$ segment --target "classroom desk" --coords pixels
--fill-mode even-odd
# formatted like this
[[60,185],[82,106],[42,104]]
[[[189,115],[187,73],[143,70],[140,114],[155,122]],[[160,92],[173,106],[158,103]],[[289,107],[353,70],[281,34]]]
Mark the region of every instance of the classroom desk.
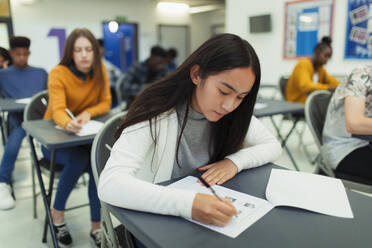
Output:
[[[178,217],[153,214],[119,208],[109,205],[110,212],[133,234],[148,248],[166,248],[175,247],[179,248],[202,247],[224,248],[229,247],[237,248],[241,247],[258,248],[268,247],[303,248],[326,247],[349,248],[359,248],[371,247],[372,239],[370,228],[372,221],[371,211],[372,207],[372,198],[361,194],[346,190],[354,215],[354,219],[339,218],[320,214],[300,209],[287,207],[276,207],[234,239]],[[256,168],[242,171],[234,178],[223,185],[223,186],[265,199],[265,192],[271,169],[278,166],[271,164]]]
[[0,111],[3,112],[23,112],[25,107],[26,107],[26,104],[22,103],[18,103],[17,104],[16,99],[4,98],[0,98]]
[[[254,115],[258,118],[266,117],[270,117],[270,119],[274,127],[281,142],[282,147],[285,149],[293,165],[298,172],[299,168],[292,154],[286,144],[288,139],[295,129],[298,122],[301,118],[299,117],[304,114],[304,105],[296,103],[289,102],[282,100],[257,99],[257,103],[268,105],[266,107],[254,110]],[[283,137],[280,132],[280,130],[278,126],[272,117],[275,115],[285,115],[288,114],[298,115],[298,118],[295,118],[292,124],[290,131]]]
[[[33,162],[35,166],[37,178],[38,178],[40,189],[46,213],[46,218],[42,242],[46,243],[47,228],[49,224],[54,247],[58,247],[56,238],[52,223],[52,219],[50,213],[50,206],[53,190],[55,162],[55,158],[57,150],[63,148],[91,144],[93,141],[95,135],[83,136],[78,136],[74,134],[70,134],[62,130],[54,128],[56,125],[53,120],[35,120],[31,121],[22,122],[22,126],[25,130],[28,136]],[[47,194],[42,177],[34,144],[33,139],[35,139],[42,145],[51,151],[50,172],[50,177],[48,193]],[[111,112],[107,114],[94,119],[96,120],[104,122],[114,115]]]
[[16,99],[4,98],[0,98],[0,113],[1,111],[0,129],[2,137],[2,142],[5,147],[6,139],[6,134],[4,130],[4,127],[7,127],[7,124],[5,122],[5,118],[4,113],[6,112],[10,113],[19,112],[23,112],[25,107],[26,107],[26,104],[16,102]]
[[[261,82],[260,85],[257,97],[257,99],[275,99],[275,96],[278,94],[276,93],[280,93],[278,89],[278,85],[276,84],[269,83],[265,83]],[[270,97],[264,97],[262,93],[262,91],[272,91]]]

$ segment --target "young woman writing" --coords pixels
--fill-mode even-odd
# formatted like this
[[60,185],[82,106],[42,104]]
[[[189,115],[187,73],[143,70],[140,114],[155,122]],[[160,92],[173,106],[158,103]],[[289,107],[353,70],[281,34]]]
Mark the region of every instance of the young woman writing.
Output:
[[[49,75],[48,85],[49,93],[49,104],[44,119],[53,119],[55,123],[69,132],[74,133],[79,132],[83,125],[95,116],[101,115],[109,111],[111,104],[111,98],[107,72],[101,61],[98,42],[90,31],[84,28],[73,30],[66,41],[63,57],[59,65],[52,69]],[[82,146],[60,149],[56,155],[56,162],[65,165],[60,177],[55,199],[54,206],[51,212],[59,244],[63,247],[72,245],[72,238],[64,222],[64,211],[67,200],[72,190],[76,184],[79,178],[84,172],[88,172],[90,177],[88,188],[88,193],[91,213],[92,229],[90,236],[92,244],[100,248],[100,205],[90,163],[90,146]],[[42,152],[48,160],[51,156],[51,152],[42,146]],[[66,111],[67,107],[77,118],[71,118]]]
[[137,97],[131,106],[118,131],[118,139],[112,149],[110,157],[100,177],[98,190],[100,199],[112,205],[148,212],[192,218],[203,223],[224,226],[237,211],[226,198],[221,202],[215,196],[164,187],[155,183],[190,174],[197,169],[203,172],[202,177],[209,185],[222,184],[235,176],[240,170],[256,167],[277,159],[281,152],[281,146],[272,134],[252,115],[261,77],[259,60],[254,50],[248,42],[233,34],[221,34],[210,39],[203,44],[172,73],[153,84]]

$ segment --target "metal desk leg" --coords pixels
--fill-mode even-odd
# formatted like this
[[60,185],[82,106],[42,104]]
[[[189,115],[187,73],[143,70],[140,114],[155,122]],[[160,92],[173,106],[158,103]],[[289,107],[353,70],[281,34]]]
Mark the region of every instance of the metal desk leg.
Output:
[[[34,143],[33,142],[33,138],[30,136],[28,136],[29,142],[30,145],[32,158],[34,163],[33,163],[35,168],[37,177],[39,182],[40,190],[43,201],[45,207],[46,217],[47,220],[50,228],[52,239],[54,247],[57,248],[59,247],[57,242],[56,235],[54,231],[52,218],[51,216],[50,209],[46,193],[44,184],[41,173],[40,166],[38,162],[37,155],[35,149]],[[43,242],[45,242],[44,239]]]
[[[52,148],[51,152],[50,169],[50,173],[49,188],[47,196],[48,205],[50,208],[51,204],[51,201],[53,190],[54,177],[55,171],[54,166],[55,168],[56,150]],[[48,224],[52,227],[50,228],[54,230],[53,225],[53,221],[49,223],[49,220],[46,215],[45,221],[43,237],[43,241],[45,244],[46,240],[47,232],[47,228]]]
[[298,166],[292,154],[286,144],[286,140],[287,141],[289,137],[295,129],[296,126],[299,120],[300,119],[297,119],[294,121],[292,126],[290,130],[287,135],[283,138],[278,127],[273,119],[272,115],[270,118],[270,119],[276,131],[281,142],[281,146],[285,149],[293,165],[297,171],[300,171]]
[[4,115],[2,111],[1,114],[0,119],[1,117],[0,123],[0,127],[2,138],[3,147],[5,147],[6,141],[5,133],[4,128],[5,124],[4,117]]

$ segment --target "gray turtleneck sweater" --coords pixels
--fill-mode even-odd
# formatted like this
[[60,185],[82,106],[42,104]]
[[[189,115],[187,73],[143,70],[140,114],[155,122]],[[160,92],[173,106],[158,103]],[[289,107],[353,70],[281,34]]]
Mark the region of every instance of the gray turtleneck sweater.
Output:
[[[211,155],[209,152],[209,146],[212,123],[207,120],[203,115],[197,112],[190,107],[189,108],[188,119],[184,130],[182,136],[179,148],[178,156],[179,166],[175,159],[172,174],[172,178],[175,178],[187,175],[191,173],[199,167],[208,164]],[[183,120],[186,108],[186,105],[183,105],[176,108],[178,121],[178,132],[177,137],[180,134],[183,122]]]

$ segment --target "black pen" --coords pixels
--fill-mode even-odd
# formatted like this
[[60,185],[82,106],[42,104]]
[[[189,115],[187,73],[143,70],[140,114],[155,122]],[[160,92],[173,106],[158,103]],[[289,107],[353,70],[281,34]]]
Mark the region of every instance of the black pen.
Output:
[[208,188],[210,189],[214,196],[215,196],[221,201],[223,201],[217,194],[213,188],[201,177],[199,177],[200,181]]
[[[213,188],[201,177],[199,177],[199,179],[202,183],[204,185],[208,188],[210,189],[214,196],[220,200],[222,202],[224,202],[217,194]],[[237,217],[237,214],[233,215],[236,217]]]

